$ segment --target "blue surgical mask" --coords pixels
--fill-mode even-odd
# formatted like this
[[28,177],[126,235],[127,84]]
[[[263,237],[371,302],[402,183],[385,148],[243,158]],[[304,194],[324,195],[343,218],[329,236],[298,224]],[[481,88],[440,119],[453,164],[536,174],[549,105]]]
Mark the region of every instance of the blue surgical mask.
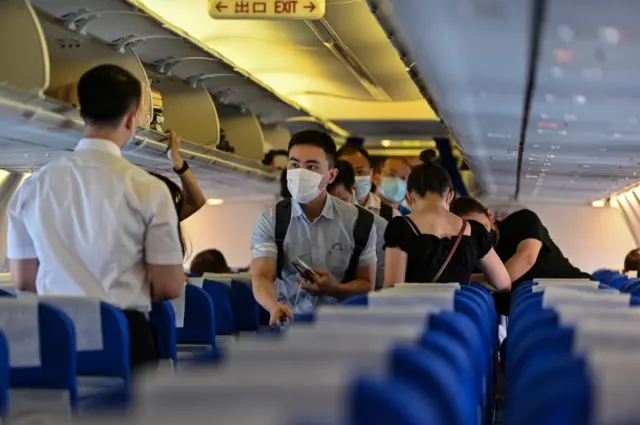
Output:
[[402,201],[405,198],[407,191],[406,183],[402,180],[398,178],[390,177],[385,177],[381,179],[381,183],[379,189],[381,195],[387,200],[393,203],[397,203]]
[[356,193],[355,195],[357,200],[365,198],[371,190],[372,185],[371,176],[356,176],[355,180],[356,184]]

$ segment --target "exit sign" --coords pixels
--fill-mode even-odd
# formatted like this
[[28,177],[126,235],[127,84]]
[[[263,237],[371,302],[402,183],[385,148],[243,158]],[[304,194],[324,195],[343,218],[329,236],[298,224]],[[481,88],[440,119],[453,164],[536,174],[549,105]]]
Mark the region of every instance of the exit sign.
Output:
[[257,19],[274,20],[278,19],[287,20],[313,20],[320,19],[325,15],[326,0],[208,0],[209,15],[215,19]]

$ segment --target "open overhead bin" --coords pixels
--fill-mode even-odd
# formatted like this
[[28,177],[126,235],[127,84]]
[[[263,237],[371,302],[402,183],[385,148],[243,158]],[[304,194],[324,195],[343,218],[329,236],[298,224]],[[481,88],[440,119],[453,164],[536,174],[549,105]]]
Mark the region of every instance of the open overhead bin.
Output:
[[[166,172],[170,167],[166,157],[167,142],[162,130],[172,128],[183,134],[183,155],[210,195],[232,196],[242,187],[242,195],[276,192],[277,173],[261,164],[264,146],[261,124],[273,124],[309,115],[287,103],[196,43],[128,3],[114,0],[48,1],[4,0],[0,5],[0,38],[12,43],[0,43],[0,54],[8,59],[0,70],[0,125],[3,129],[0,139],[0,165],[12,171],[30,171],[73,149],[81,136],[82,121],[77,110],[75,84],[85,71],[101,63],[114,63],[127,69],[139,78],[143,86],[143,96],[139,118],[142,128],[124,153],[131,161],[149,169]],[[236,154],[216,150],[220,137],[220,123],[216,103],[227,111],[241,111],[237,114],[225,114],[223,119],[241,122],[242,134],[237,137]],[[158,120],[160,110],[154,108],[154,98],[162,100],[162,120]],[[249,138],[245,133],[250,129],[252,133]]]
[[223,133],[236,154],[244,158],[258,161],[263,158],[265,144],[264,137],[260,123],[253,114],[245,110],[229,106],[222,105],[218,109]]

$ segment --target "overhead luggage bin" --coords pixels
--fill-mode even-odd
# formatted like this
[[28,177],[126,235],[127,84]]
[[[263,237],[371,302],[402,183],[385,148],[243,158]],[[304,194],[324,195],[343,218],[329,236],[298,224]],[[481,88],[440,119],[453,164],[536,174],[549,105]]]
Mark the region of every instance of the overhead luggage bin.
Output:
[[218,108],[221,126],[224,131],[229,142],[235,149],[234,153],[242,157],[258,161],[262,159],[264,155],[264,137],[260,123],[253,114],[247,111],[225,105],[222,105]]
[[175,130],[184,138],[197,144],[211,148],[215,147],[219,141],[220,129],[220,124],[216,107],[210,94],[202,87],[193,88],[186,83],[174,77],[170,77],[149,71],[149,76],[151,88],[157,91],[161,97],[164,122],[160,124],[162,128]]
[[47,48],[42,30],[33,9],[26,0],[11,0],[0,2],[0,39],[11,41],[0,43],[0,55],[3,59],[3,65],[0,69],[0,86],[8,84],[16,88],[32,94],[42,94],[49,84],[49,68]]
[[[179,53],[181,49],[198,49],[192,43],[168,31],[144,13],[134,11],[128,3],[110,0],[78,2],[29,2],[25,0],[8,0],[0,3],[0,39],[12,41],[1,45],[0,52],[7,60],[0,71],[0,126],[4,129],[0,141],[0,163],[9,171],[30,172],[73,149],[82,135],[83,123],[78,111],[76,87],[79,77],[90,68],[103,63],[112,63],[127,69],[141,81],[143,90],[139,120],[141,126],[136,137],[123,151],[132,162],[155,171],[165,171],[171,168],[166,156],[167,137],[156,124],[153,107],[154,93],[161,96],[163,103],[164,129],[175,129],[183,136],[182,153],[199,180],[215,182],[218,188],[230,190],[242,181],[244,190],[261,194],[275,192],[278,173],[260,163],[264,140],[258,119],[252,114],[248,114],[254,132],[247,138],[242,136],[242,145],[252,139],[260,152],[248,158],[215,149],[219,141],[219,121],[215,102],[250,103],[248,97],[258,98],[275,115],[265,116],[264,120],[284,121],[291,116],[305,115],[250,81],[219,58],[214,58],[201,50],[191,58]],[[225,79],[241,80],[242,89],[230,89],[228,83],[218,88],[220,92],[209,90],[205,81],[213,82],[212,71],[201,68],[203,63],[226,67]],[[145,37],[155,40],[144,52],[148,59],[143,58],[131,47],[143,43],[117,31],[129,31],[128,27],[135,23],[131,19],[146,20],[147,24],[129,30],[144,33],[156,32]],[[148,62],[156,59],[150,52],[153,44],[157,55],[175,54],[181,60]],[[76,13],[82,6],[102,11],[97,15],[85,11],[83,17]],[[102,34],[102,40],[90,32],[89,26]],[[43,8],[65,19],[50,16],[38,8]],[[220,99],[215,96],[227,93]]]

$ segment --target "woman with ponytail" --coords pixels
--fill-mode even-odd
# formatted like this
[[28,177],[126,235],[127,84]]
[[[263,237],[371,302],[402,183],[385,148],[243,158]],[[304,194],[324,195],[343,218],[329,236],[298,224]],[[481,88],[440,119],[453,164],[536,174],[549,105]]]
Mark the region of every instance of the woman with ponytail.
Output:
[[486,229],[478,223],[472,221],[468,222],[449,212],[449,205],[455,196],[450,177],[444,168],[435,163],[436,157],[432,150],[425,150],[420,156],[422,162],[413,169],[407,181],[407,195],[412,211],[409,215],[396,217],[391,220],[385,232],[385,288],[405,282],[418,283],[452,282],[464,284],[470,283],[470,278],[476,264],[481,268],[488,279],[487,288],[493,291],[508,291],[512,283],[503,264],[493,249]]

